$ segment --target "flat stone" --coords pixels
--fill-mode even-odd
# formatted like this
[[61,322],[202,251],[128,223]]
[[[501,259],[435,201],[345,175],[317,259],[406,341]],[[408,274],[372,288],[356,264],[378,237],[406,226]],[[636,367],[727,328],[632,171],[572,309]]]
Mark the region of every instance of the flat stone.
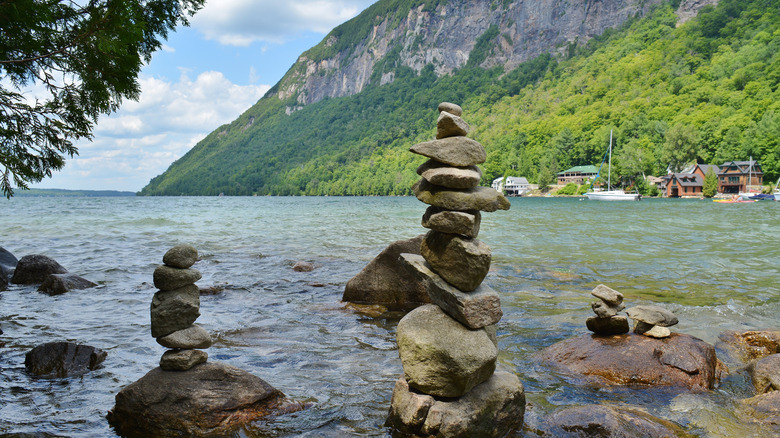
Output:
[[719,381],[725,367],[717,358],[713,346],[692,336],[672,332],[671,337],[659,339],[633,334],[606,336],[585,335],[561,341],[546,348],[539,354],[539,358],[547,364],[552,365],[560,372],[577,381],[582,380],[596,384],[609,384],[637,386],[675,386],[698,390],[711,390]]
[[189,268],[187,269],[176,268],[164,265],[158,265],[153,274],[153,281],[155,286],[162,291],[174,290],[193,284],[201,278],[201,273],[197,270]]
[[669,337],[671,335],[671,331],[666,327],[658,326],[654,326],[646,331],[636,332],[642,335],[660,339]]
[[464,136],[453,137],[438,139],[416,144],[410,148],[411,152],[431,158],[435,160],[452,166],[461,167],[469,166],[479,164],[484,162],[486,158],[486,153],[484,148],[479,142]]
[[749,364],[747,369],[752,379],[753,384],[758,394],[766,393],[772,391],[780,391],[780,354],[774,354],[754,361]]
[[671,312],[661,307],[653,305],[640,305],[627,309],[626,312],[630,318],[647,324],[665,327],[676,325],[678,321],[677,317]]
[[586,405],[567,408],[557,411],[545,419],[539,434],[544,437],[567,438],[592,437],[621,437],[644,438],[667,437],[685,437],[689,436],[682,427],[669,421],[655,417],[644,411],[637,408],[604,406],[605,405]]
[[441,111],[437,121],[437,134],[436,138],[439,139],[457,136],[465,136],[469,133],[470,129],[469,125],[460,117],[451,113],[445,111]]
[[453,103],[447,102],[443,102],[438,105],[438,111],[441,112],[445,111],[458,117],[462,116],[462,108],[458,105]]
[[477,385],[489,379],[495,369],[495,364],[498,350],[485,329],[471,330],[449,316],[436,305],[429,304],[417,308],[400,320],[397,326],[397,338],[398,350],[406,379],[410,386],[423,393],[439,397],[461,397]]
[[59,378],[80,375],[97,368],[107,358],[107,352],[88,345],[81,345],[71,342],[51,342],[37,346],[26,354],[24,364],[27,372],[39,377],[52,378]]
[[10,282],[14,284],[42,284],[50,274],[63,274],[69,272],[63,267],[50,257],[43,255],[27,255],[19,259]]
[[501,193],[491,188],[479,186],[469,189],[452,189],[432,184],[423,178],[418,181],[412,188],[414,193],[418,200],[429,205],[440,207],[447,210],[464,211],[477,210],[491,212],[498,210],[508,210],[512,206],[507,198]]
[[430,269],[422,256],[411,254],[401,254],[401,260],[413,267],[427,286],[428,293],[432,301],[451,317],[471,329],[477,329],[493,325],[499,322],[503,314],[498,293],[486,285],[482,284],[473,292],[465,293],[452,286]]
[[525,397],[523,385],[515,374],[499,371],[493,374],[488,380],[474,388],[462,397],[455,400],[437,400],[429,410],[421,431],[423,435],[442,437],[481,437],[494,438],[507,436],[512,432],[522,431],[525,411]]
[[163,257],[163,263],[168,266],[176,268],[180,268],[184,269],[189,268],[198,260],[198,253],[197,249],[190,245],[186,244],[182,244],[174,247],[167,251]]
[[200,298],[199,289],[196,285],[189,285],[179,289],[168,291],[162,291],[155,293],[152,300],[150,313],[151,319],[151,331],[152,337],[157,338],[168,335],[177,331],[185,329],[191,326],[196,319],[200,316],[199,309]]
[[206,362],[208,358],[208,354],[202,350],[188,349],[182,350],[167,350],[162,356],[160,362],[160,368],[167,371],[186,371],[192,368],[196,365]]
[[458,189],[466,189],[478,186],[482,173],[478,166],[455,167],[430,159],[417,168],[417,173],[431,183],[437,185],[444,187]]
[[474,291],[481,283],[489,271],[492,254],[490,247],[477,239],[468,238],[453,234],[449,234],[431,230],[426,234],[421,246],[421,255],[429,263],[433,270],[447,282],[464,292]]
[[157,338],[156,341],[161,345],[168,348],[181,349],[195,349],[200,348],[202,349],[209,348],[213,342],[211,336],[208,331],[197,325],[194,324],[185,329],[179,330],[168,335]]
[[97,286],[97,284],[75,274],[69,273],[63,274],[50,274],[37,290],[43,292],[49,295],[58,295],[73,290],[85,289]]
[[423,234],[414,238],[397,241],[391,244],[365,266],[363,270],[347,282],[341,300],[354,303],[385,306],[390,309],[412,309],[424,304],[431,302],[425,284],[415,275],[415,271],[405,264],[399,261],[399,255],[403,253],[420,254]]
[[597,334],[606,336],[611,335],[616,335],[628,333],[630,329],[627,318],[624,316],[614,316],[607,318],[591,317],[586,320],[586,325],[589,330]]
[[591,291],[591,295],[599,299],[612,306],[618,306],[622,304],[624,297],[621,293],[610,288],[602,284],[600,284]]
[[258,430],[257,422],[275,415],[297,411],[304,408],[303,404],[290,401],[279,391],[260,378],[240,369],[218,362],[208,362],[198,365],[187,371],[166,371],[156,367],[137,381],[125,387],[117,394],[115,407],[107,414],[108,421],[120,436],[187,437],[220,436],[234,436],[243,425],[252,423],[252,431]]
[[426,228],[445,233],[462,235],[467,237],[476,238],[479,233],[481,221],[481,213],[477,210],[465,211],[457,211],[447,210],[433,206],[429,206],[423,216],[421,225]]

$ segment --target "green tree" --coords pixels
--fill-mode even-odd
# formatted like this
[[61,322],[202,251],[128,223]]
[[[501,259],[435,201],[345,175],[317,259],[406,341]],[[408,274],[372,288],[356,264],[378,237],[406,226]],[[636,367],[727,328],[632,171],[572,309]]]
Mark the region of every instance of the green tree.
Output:
[[[72,142],[82,138],[89,139],[98,116],[116,111],[124,99],[137,99],[141,90],[137,77],[144,62],[149,62],[153,52],[161,46],[161,40],[180,23],[187,26],[189,17],[202,7],[206,0],[95,0],[76,2],[69,0],[17,0],[0,2],[0,74],[5,80],[0,87],[0,185],[4,195],[9,198],[13,195],[13,187],[28,188],[28,183],[37,182],[63,167],[66,155],[71,157],[79,152]],[[32,101],[24,94],[32,85],[45,89],[45,94]]]
[[679,172],[689,163],[696,158],[699,135],[697,129],[689,125],[676,124],[669,129],[666,133],[662,155],[664,160],[669,163],[670,169],[674,172]]
[[717,193],[718,185],[718,177],[716,173],[711,169],[709,169],[704,178],[702,193],[704,197],[708,198],[712,198]]

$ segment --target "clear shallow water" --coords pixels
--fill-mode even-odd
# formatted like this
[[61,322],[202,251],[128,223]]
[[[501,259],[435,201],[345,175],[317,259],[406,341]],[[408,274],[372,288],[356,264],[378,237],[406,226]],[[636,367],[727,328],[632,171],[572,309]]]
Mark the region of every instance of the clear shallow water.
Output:
[[[203,259],[194,266],[204,274],[198,284],[224,287],[223,293],[202,297],[200,323],[218,339],[208,351],[211,361],[222,361],[256,374],[295,399],[314,402],[314,408],[242,431],[242,436],[387,436],[383,426],[394,382],[402,372],[395,348],[395,327],[400,314],[374,318],[345,309],[340,300],[345,283],[391,242],[424,233],[418,222],[426,207],[413,198],[14,198],[0,206],[0,245],[18,256],[46,253],[68,269],[97,283],[100,287],[52,297],[37,292],[35,287],[12,286],[0,294],[0,392],[0,434],[43,432],[56,436],[115,436],[105,419],[117,392],[156,366],[164,349],[149,335],[149,307],[152,295],[151,274],[167,249],[181,242],[195,245]],[[677,422],[699,436],[755,436],[755,428],[738,422],[733,413],[736,399],[751,396],[739,374],[708,394],[689,394],[663,390],[599,389],[574,386],[538,366],[531,356],[551,343],[587,332],[584,322],[591,313],[589,291],[601,282],[624,293],[628,305],[662,303],[676,313],[681,322],[675,329],[714,344],[722,331],[780,327],[780,203],[724,204],[693,200],[644,200],[638,203],[602,203],[572,199],[513,199],[511,211],[484,214],[480,238],[493,249],[493,265],[486,281],[501,293],[504,317],[499,325],[500,367],[516,372],[526,386],[531,420],[559,407],[596,401],[641,406],[657,416]],[[109,353],[103,368],[75,378],[50,380],[30,378],[24,371],[24,354],[37,344],[65,339],[102,348]],[[291,266],[302,259],[318,266],[310,273],[293,272]]]

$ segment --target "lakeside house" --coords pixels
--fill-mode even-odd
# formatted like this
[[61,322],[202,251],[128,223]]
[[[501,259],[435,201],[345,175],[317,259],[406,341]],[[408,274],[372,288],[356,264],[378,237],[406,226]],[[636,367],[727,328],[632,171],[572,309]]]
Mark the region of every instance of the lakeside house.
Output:
[[752,161],[735,161],[727,162],[720,166],[714,165],[696,164],[677,173],[669,172],[657,185],[664,197],[701,197],[704,183],[705,176],[711,171],[718,176],[718,193],[729,194],[752,192],[760,193],[760,189],[763,179],[763,174],[759,162],[751,160]]
[[493,180],[491,187],[497,191],[506,193],[508,195],[521,196],[526,192],[530,190],[530,186],[526,178],[520,177],[507,176],[506,178],[500,177]]
[[598,167],[591,165],[586,165],[582,166],[576,166],[558,173],[557,178],[559,185],[565,185],[569,183],[574,183],[581,185],[587,181],[593,179],[598,173]]

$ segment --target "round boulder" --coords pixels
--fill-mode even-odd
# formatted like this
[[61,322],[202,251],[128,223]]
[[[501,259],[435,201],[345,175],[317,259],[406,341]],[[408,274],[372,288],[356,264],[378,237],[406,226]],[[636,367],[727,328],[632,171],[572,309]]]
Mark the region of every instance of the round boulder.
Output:
[[397,338],[398,350],[406,378],[410,386],[426,394],[443,397],[460,397],[479,384],[490,378],[494,371],[498,350],[486,329],[471,330],[452,318],[435,305],[430,304],[422,306],[412,311],[399,321],[397,328]]
[[131,437],[231,436],[240,425],[279,414],[298,411],[304,408],[303,404],[289,401],[284,394],[258,377],[237,368],[222,363],[208,362],[196,366],[187,371],[166,371],[156,367],[137,381],[124,388],[117,394],[115,407],[107,415],[110,424],[114,426],[121,436]]
[[54,260],[44,255],[26,255],[20,259],[15,269],[11,282],[15,284],[42,284],[50,274],[63,274],[69,272]]
[[554,366],[564,374],[602,384],[662,386],[679,386],[693,389],[706,390],[713,389],[720,379],[724,366],[717,358],[713,347],[700,339],[687,335],[674,333],[669,337],[660,339],[634,334],[615,335],[609,337],[593,335],[585,335],[564,340],[544,349],[540,354],[541,360]]
[[58,295],[73,290],[85,289],[97,286],[97,284],[75,274],[69,273],[63,274],[50,274],[37,290],[50,295]]
[[198,253],[197,249],[190,245],[184,244],[182,245],[177,245],[166,252],[163,257],[163,263],[166,265],[171,267],[184,269],[189,268],[198,260]]

